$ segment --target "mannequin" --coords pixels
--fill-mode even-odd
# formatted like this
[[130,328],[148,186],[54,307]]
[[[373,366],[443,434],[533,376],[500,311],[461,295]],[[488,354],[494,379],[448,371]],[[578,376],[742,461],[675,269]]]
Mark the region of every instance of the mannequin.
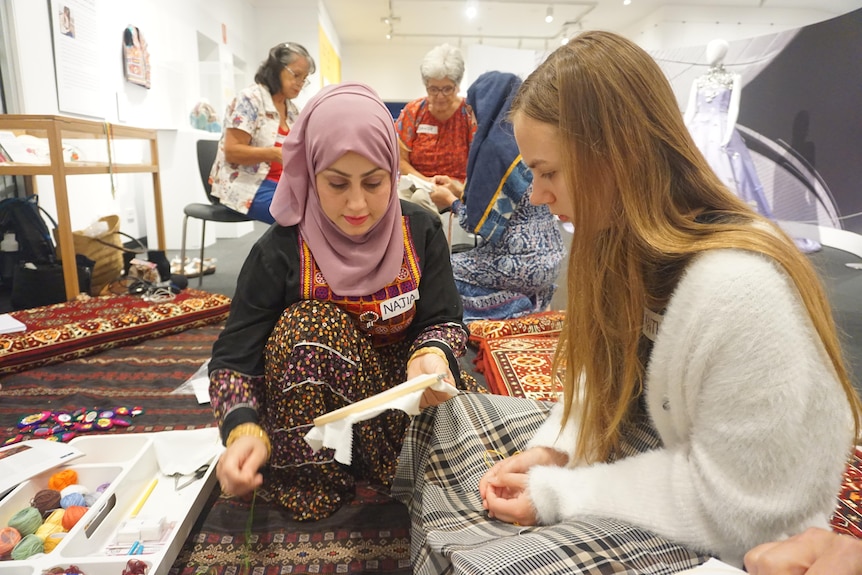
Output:
[[[728,43],[722,39],[714,39],[706,46],[706,60],[710,67],[708,71],[694,80],[684,118],[685,123],[698,147],[711,167],[727,187],[764,217],[773,218],[772,210],[765,194],[749,151],[736,127],[739,110],[741,89],[741,75],[725,70],[723,63],[728,50]],[[819,250],[821,246],[816,242],[803,238],[794,240],[799,248],[806,253]]]
[[716,39],[707,44],[706,55],[709,71],[694,80],[684,119],[697,145],[715,172],[727,186],[762,215],[772,218],[772,213],[755,170],[749,153],[735,125],[738,117],[741,88],[741,75],[727,71],[722,64],[728,49],[728,43],[722,39]]

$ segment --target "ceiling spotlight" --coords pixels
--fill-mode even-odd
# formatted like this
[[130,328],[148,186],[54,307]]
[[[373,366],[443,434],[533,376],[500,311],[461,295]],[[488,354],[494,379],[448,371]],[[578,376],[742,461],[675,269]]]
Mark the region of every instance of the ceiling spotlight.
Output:
[[553,8],[553,6],[548,6],[546,13],[545,20],[546,23],[552,23],[554,19]]
[[386,36],[386,40],[391,40],[392,36],[391,32],[387,32]]
[[475,18],[478,14],[478,4],[476,0],[468,0],[465,12],[466,17],[471,20]]
[[623,5],[627,6],[630,5],[632,0],[623,0]]
[[561,38],[560,42],[561,46],[564,45],[565,45],[569,42],[569,38],[567,36],[563,35]]

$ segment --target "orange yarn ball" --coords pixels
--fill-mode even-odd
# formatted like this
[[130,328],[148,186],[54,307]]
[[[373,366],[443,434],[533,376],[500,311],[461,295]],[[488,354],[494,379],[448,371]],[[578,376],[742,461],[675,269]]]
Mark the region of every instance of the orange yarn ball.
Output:
[[57,491],[61,491],[65,488],[78,482],[78,478],[77,474],[74,470],[68,469],[56,473],[49,478],[48,485],[49,488]]
[[81,518],[88,510],[88,508],[83,506],[71,506],[66,508],[62,520],[62,525],[68,532]]
[[0,531],[0,558],[9,555],[14,547],[21,539],[21,535],[15,528],[9,527],[3,527]]

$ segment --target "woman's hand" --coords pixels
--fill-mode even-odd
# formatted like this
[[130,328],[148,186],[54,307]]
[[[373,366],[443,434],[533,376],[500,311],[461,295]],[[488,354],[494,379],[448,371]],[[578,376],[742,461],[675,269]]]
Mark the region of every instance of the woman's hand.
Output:
[[223,494],[231,496],[243,496],[253,491],[263,483],[263,478],[259,470],[267,462],[267,446],[261,438],[252,436],[244,436],[236,439],[221,455],[216,466],[216,474]]
[[[444,374],[444,380],[455,387],[455,380],[449,368],[448,362],[436,354],[428,353],[414,358],[407,364],[407,378],[410,379],[425,374]],[[420,401],[420,409],[435,406],[449,399],[451,396],[443,392],[439,392],[427,387]]]
[[842,535],[822,529],[812,528],[800,534],[783,541],[767,543],[754,548],[745,555],[744,563],[747,571],[752,575],[862,575],[862,541],[847,535]]
[[429,194],[430,198],[439,209],[447,208],[451,206],[454,201],[463,197],[464,183],[444,175],[435,175],[432,179],[433,187]]
[[565,454],[547,447],[535,447],[496,463],[481,479],[479,485],[480,494],[483,500],[483,507],[489,512],[489,517],[521,525],[535,525],[537,521],[536,512],[528,488],[528,471],[535,466],[553,465],[564,466],[568,459]]

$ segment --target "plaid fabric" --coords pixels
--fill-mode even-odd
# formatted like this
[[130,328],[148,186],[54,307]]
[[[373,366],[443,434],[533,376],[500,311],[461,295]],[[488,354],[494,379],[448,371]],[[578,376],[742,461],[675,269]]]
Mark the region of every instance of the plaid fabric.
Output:
[[[523,449],[547,416],[553,404],[492,395],[463,394],[417,416],[409,428],[392,491],[393,496],[407,505],[411,520],[411,557],[415,574],[448,573],[478,574],[567,573],[604,574],[621,573],[644,575],[669,574],[704,563],[708,558],[642,529],[607,518],[587,517],[551,526],[522,527],[487,519],[478,491],[478,482],[494,461]],[[623,456],[649,450],[660,443],[646,417],[625,436]]]

